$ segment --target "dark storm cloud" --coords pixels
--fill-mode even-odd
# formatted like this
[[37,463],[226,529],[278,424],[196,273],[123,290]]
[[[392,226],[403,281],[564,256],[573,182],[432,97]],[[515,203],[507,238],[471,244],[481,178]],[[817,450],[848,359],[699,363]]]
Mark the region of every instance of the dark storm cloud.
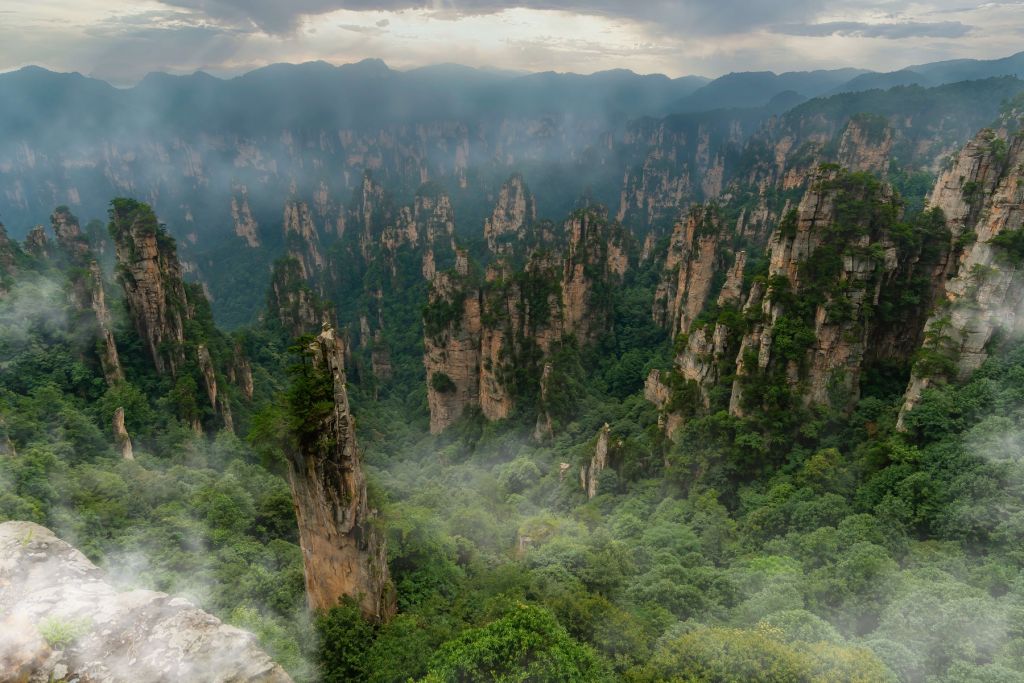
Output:
[[301,16],[322,14],[341,9],[360,11],[394,11],[412,9],[425,9],[448,15],[492,14],[515,7],[544,10],[560,10],[585,14],[596,14],[631,20],[656,22],[676,30],[718,34],[743,31],[776,23],[805,19],[827,4],[825,0],[795,0],[784,2],[768,2],[764,0],[689,0],[685,2],[674,0],[592,0],[588,2],[575,2],[571,0],[521,0],[511,3],[488,0],[290,0],[286,3],[279,0],[162,0],[166,4],[198,11],[216,20],[257,27],[269,33],[285,33],[295,28]]
[[938,22],[920,22],[872,23],[845,21],[836,21],[811,24],[792,24],[773,27],[774,32],[790,35],[817,37],[835,36],[898,39],[917,37],[956,38],[969,34],[972,27],[956,21]]

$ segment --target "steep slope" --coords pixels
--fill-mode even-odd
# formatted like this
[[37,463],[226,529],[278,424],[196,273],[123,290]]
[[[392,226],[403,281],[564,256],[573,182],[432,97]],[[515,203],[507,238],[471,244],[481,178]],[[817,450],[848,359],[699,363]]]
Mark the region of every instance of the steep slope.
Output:
[[944,212],[950,233],[963,248],[944,263],[937,284],[939,304],[927,322],[926,341],[907,389],[902,417],[915,406],[929,385],[950,380],[964,380],[980,366],[1003,338],[1016,336],[1024,329],[1024,274],[1021,267],[1024,254],[1024,193],[1024,136],[1019,133],[1011,137],[984,129],[961,152],[949,169],[940,177],[929,202]]

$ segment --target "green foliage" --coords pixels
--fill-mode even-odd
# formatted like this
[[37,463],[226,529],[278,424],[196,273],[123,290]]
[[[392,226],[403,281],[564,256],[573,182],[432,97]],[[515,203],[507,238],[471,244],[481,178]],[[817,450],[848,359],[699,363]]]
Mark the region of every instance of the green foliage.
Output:
[[456,639],[444,644],[432,658],[427,675],[421,680],[425,683],[468,681],[492,682],[560,681],[586,683],[611,680],[605,666],[591,649],[574,641],[547,611],[520,604],[505,616],[483,627],[466,631]]
[[56,650],[63,650],[90,631],[92,627],[92,621],[86,618],[70,620],[57,617],[51,617],[39,623],[38,630],[50,647]]
[[1019,262],[1024,260],[1024,229],[1011,230],[1004,231],[990,239],[989,243],[1002,251],[1006,258],[1012,262]]
[[318,657],[320,680],[324,683],[342,683],[367,680],[370,671],[368,667],[367,656],[374,639],[374,627],[362,617],[358,604],[353,600],[347,600],[340,605],[316,616],[316,628],[320,642]]
[[434,372],[430,378],[430,384],[434,391],[445,394],[455,392],[457,388],[450,376],[442,372]]

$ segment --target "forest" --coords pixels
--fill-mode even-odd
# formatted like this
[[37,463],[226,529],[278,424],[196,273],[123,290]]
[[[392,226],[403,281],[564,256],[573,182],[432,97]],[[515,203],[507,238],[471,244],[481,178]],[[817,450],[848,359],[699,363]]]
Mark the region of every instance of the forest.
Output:
[[[219,428],[201,398],[201,370],[192,363],[173,377],[156,373],[121,297],[111,296],[124,380],[108,386],[67,295],[77,271],[58,257],[40,258],[13,245],[19,277],[5,282],[0,307],[0,519],[32,520],[53,528],[121,581],[184,595],[253,634],[297,681],[988,681],[1024,681],[1024,586],[1022,582],[1024,345],[1010,338],[968,380],[929,387],[900,430],[895,427],[909,368],[877,368],[851,409],[801,405],[780,395],[777,408],[739,417],[722,408],[694,412],[673,440],[659,426],[658,408],[642,396],[645,376],[669,362],[678,344],[649,317],[658,263],[628,272],[622,286],[605,291],[611,324],[590,344],[566,337],[554,354],[558,391],[547,400],[555,435],[544,444],[532,438],[537,409],[528,403],[494,424],[472,410],[442,434],[429,434],[425,383],[413,357],[383,386],[369,379],[364,357],[353,360],[350,395],[398,602],[397,616],[383,624],[365,620],[353,602],[311,615],[306,609],[301,556],[283,454],[322,404],[303,382],[301,347],[274,318],[228,334],[215,328],[207,306],[189,321],[191,341],[222,357],[235,344],[251,358],[256,390],[250,403],[234,392],[233,431]],[[603,429],[612,435],[615,465],[600,473],[599,494],[589,499],[575,474],[590,458]],[[93,226],[84,233],[91,249],[109,258],[122,213],[147,209],[120,199],[111,206],[110,236]],[[108,425],[121,407],[136,449],[133,461],[114,450]],[[412,287],[388,305],[417,312],[424,290]],[[1013,233],[1002,240],[1008,259],[1021,259]],[[926,218],[902,217],[908,237]]]

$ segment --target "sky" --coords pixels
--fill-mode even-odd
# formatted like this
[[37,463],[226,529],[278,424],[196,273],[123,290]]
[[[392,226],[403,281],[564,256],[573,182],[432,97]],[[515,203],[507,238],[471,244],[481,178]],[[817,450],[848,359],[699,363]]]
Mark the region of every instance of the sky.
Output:
[[957,58],[997,58],[1024,49],[1024,0],[977,4],[969,0],[585,0],[525,0],[509,3],[471,0],[0,0],[0,72],[33,64],[60,71],[75,71],[126,86],[153,70],[187,74],[200,69],[222,77],[238,74],[270,63],[322,60],[337,64],[378,57],[399,70],[443,62],[516,71],[569,71],[585,73],[615,68],[677,76],[692,74],[712,77],[733,71],[765,70],[780,71],[851,66],[887,71],[918,63]]

